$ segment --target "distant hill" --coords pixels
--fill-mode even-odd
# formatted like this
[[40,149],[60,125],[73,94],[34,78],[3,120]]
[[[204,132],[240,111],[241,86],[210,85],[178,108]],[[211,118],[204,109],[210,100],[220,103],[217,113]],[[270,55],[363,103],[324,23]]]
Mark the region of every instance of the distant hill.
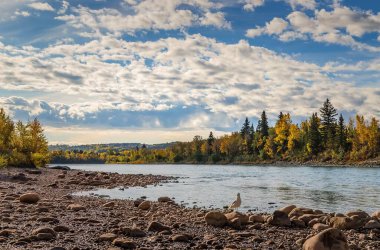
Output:
[[[92,151],[100,153],[101,152],[106,152],[110,150],[117,151],[119,151],[138,148],[142,148],[144,144],[140,143],[111,143],[107,144],[97,144],[75,145],[67,145],[63,144],[49,145],[49,150],[52,151],[56,151],[60,150],[65,151]],[[146,148],[151,149],[163,149],[167,148],[176,143],[177,142],[169,142],[171,143],[151,144],[145,144]]]

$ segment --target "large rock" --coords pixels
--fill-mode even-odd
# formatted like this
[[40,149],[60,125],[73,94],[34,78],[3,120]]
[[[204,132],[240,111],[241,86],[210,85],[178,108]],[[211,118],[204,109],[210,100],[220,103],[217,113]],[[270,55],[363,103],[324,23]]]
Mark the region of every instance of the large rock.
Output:
[[36,193],[28,193],[21,195],[19,198],[20,202],[25,203],[32,204],[37,203],[40,199],[39,195]]
[[325,230],[314,236],[305,241],[303,245],[303,250],[349,250],[349,246],[348,246],[346,238],[342,232],[340,230],[331,228]]
[[371,220],[367,222],[364,227],[366,229],[380,229],[380,223],[378,221],[374,220]]
[[208,225],[211,225],[217,227],[222,227],[228,223],[226,216],[222,213],[217,211],[210,211],[212,212],[208,212],[205,216],[205,220]]
[[312,209],[304,208],[299,208],[297,207],[295,208],[288,214],[289,218],[295,217],[299,217],[305,214],[312,214],[314,213]]
[[273,215],[269,217],[268,221],[267,222],[268,224],[276,226],[290,226],[291,224],[291,222],[287,214],[284,212],[276,210],[277,211],[274,211]]
[[138,205],[138,209],[145,210],[146,210],[150,209],[151,205],[150,201],[143,201],[142,203]]
[[284,207],[278,210],[284,212],[285,212],[288,216],[290,212],[294,210],[293,209],[297,208],[296,207],[295,205],[291,205]]
[[51,240],[56,237],[56,233],[53,229],[45,227],[41,227],[41,228],[36,229],[32,231],[32,235],[33,235],[39,240]]
[[372,217],[373,218],[380,220],[380,210],[375,212],[371,215]]
[[318,218],[319,218],[323,215],[318,214],[320,215],[316,214],[305,214],[301,216],[297,219],[304,221],[307,225],[311,220]]
[[360,218],[369,218],[370,216],[365,212],[361,210],[356,210],[358,211],[351,211],[346,214],[349,217],[358,216]]
[[325,230],[329,228],[331,228],[327,225],[322,223],[317,223],[315,224],[311,227],[315,230],[320,231]]
[[358,216],[354,216],[352,217],[332,217],[330,220],[330,226],[332,226],[333,228],[342,229],[340,230],[354,229],[358,229],[364,226],[368,220],[367,219],[359,218]]
[[249,220],[249,216],[248,216],[245,214],[239,212],[233,211],[233,212],[225,214],[225,218],[226,217],[228,221],[232,221],[234,219],[239,218],[242,225],[248,224]]

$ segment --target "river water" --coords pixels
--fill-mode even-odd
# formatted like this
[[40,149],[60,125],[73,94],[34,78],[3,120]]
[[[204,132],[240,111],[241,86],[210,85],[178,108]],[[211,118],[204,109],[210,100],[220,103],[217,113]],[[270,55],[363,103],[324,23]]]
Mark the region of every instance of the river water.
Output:
[[115,165],[79,164],[81,165],[67,165],[73,169],[113,172],[124,174],[146,174],[163,175],[179,177],[178,183],[164,183],[158,186],[134,187],[123,190],[115,189],[102,189],[79,193],[81,195],[107,195],[111,198],[124,199],[134,199],[144,196],[149,200],[155,200],[161,196],[168,196],[175,199],[177,203],[190,207],[222,208],[231,203],[239,192],[242,198],[241,210],[245,211],[250,210],[268,212],[289,204],[332,212],[345,212],[350,210],[361,209],[368,212],[380,210],[380,168],[328,167],[292,166],[247,166],[225,165]]

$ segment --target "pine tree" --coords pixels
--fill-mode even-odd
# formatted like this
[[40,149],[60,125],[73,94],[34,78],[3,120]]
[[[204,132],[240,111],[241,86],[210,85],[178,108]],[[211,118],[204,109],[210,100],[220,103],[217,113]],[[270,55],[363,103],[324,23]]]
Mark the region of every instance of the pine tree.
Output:
[[321,139],[321,135],[319,129],[319,119],[317,115],[317,113],[313,113],[311,118],[310,121],[310,125],[308,133],[308,139],[307,148],[310,154],[311,153],[313,155],[317,155],[320,151]]
[[336,121],[337,111],[333,106],[329,99],[327,98],[323,105],[320,109],[321,117],[321,134],[325,148],[332,148],[333,141],[335,134]]
[[207,151],[208,155],[211,155],[213,152],[212,147],[213,149],[213,145],[215,141],[215,136],[214,138],[213,134],[211,130],[208,138],[207,141]]

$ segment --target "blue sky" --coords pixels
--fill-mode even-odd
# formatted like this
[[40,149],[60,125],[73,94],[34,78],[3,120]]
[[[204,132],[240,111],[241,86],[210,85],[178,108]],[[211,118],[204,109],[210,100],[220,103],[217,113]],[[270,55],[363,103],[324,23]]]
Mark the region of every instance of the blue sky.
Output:
[[290,112],[296,123],[317,111],[324,100],[329,97],[335,106],[347,117],[356,113],[380,119],[380,4],[372,0],[352,1],[327,0],[323,1],[306,0],[91,0],[22,0],[0,2],[0,104],[16,119],[26,120],[38,117],[46,127],[46,133],[51,143],[139,142],[153,143],[191,139],[196,133],[206,137],[211,129],[219,135],[238,129],[247,115],[255,124],[263,108],[267,111],[272,123],[280,111]]

